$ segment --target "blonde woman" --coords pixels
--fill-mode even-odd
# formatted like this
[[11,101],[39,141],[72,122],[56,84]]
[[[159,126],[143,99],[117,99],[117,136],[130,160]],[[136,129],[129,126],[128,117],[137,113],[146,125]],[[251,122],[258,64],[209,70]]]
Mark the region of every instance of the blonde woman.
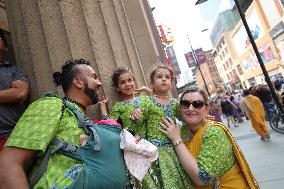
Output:
[[221,123],[208,120],[205,117],[208,113],[209,108],[207,95],[203,91],[196,88],[193,88],[183,93],[180,99],[180,109],[184,122],[189,126],[188,135],[188,142],[181,141],[180,131],[179,127],[175,125],[172,119],[168,118],[164,118],[162,123],[159,124],[163,127],[159,130],[164,133],[172,142],[181,164],[188,175],[190,177],[196,188],[211,188],[215,185],[219,188],[242,189],[249,188],[258,189],[259,187],[242,153],[227,128]]

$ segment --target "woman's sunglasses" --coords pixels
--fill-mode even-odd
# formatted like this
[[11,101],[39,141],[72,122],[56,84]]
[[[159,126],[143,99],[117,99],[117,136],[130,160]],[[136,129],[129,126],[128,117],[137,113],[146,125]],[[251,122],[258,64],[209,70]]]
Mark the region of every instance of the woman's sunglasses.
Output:
[[186,109],[190,107],[191,104],[194,108],[195,109],[199,109],[203,108],[203,107],[206,103],[200,100],[192,101],[185,100],[181,100],[180,102],[180,106],[184,109]]

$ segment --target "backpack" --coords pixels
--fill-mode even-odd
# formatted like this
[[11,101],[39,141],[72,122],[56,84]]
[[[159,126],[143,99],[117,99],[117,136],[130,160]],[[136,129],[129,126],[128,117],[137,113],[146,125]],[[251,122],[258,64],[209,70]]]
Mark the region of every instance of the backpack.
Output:
[[[83,167],[80,173],[78,174],[69,189],[87,189],[91,188],[106,189],[115,188],[119,189],[126,188],[127,180],[127,170],[125,164],[122,150],[120,148],[120,133],[123,129],[116,124],[102,123],[103,122],[94,123],[84,114],[75,108],[68,102],[62,98],[63,103],[61,119],[64,111],[67,108],[75,115],[78,121],[78,127],[83,129],[89,137],[85,145],[79,147],[58,138],[54,138],[48,148],[43,158],[38,167],[30,178],[29,181],[31,188],[38,182],[46,170],[47,168],[49,157],[56,153],[60,153],[68,157],[79,160],[83,163]],[[48,97],[53,96],[49,94]]]

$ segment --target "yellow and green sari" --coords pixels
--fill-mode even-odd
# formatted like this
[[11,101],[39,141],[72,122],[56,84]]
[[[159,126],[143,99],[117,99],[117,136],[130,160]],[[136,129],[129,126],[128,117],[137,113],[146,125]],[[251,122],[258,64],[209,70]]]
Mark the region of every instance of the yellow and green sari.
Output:
[[252,189],[257,189],[259,188],[258,184],[251,171],[241,151],[230,132],[221,123],[207,120],[204,125],[204,126],[199,129],[192,140],[190,142],[186,142],[186,145],[189,150],[198,161],[199,168],[201,171],[200,176],[202,176],[202,171],[210,176],[210,181],[208,185],[202,186],[194,186],[198,189],[209,188],[213,188],[214,186],[218,188],[243,189],[251,188]]

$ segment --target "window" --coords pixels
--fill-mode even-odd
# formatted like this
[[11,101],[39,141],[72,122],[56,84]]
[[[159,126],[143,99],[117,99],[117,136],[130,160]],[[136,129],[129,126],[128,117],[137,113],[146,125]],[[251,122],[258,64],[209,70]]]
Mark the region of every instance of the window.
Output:
[[231,57],[230,59],[229,57],[229,62],[232,67],[233,64]]
[[254,86],[256,82],[255,78],[251,78],[249,79],[248,80],[250,85],[253,86]]
[[229,54],[228,48],[226,46],[225,49],[226,54]]
[[240,65],[237,65],[237,69],[239,73],[239,75],[243,75],[243,73],[242,69]]
[[225,57],[225,52],[223,50],[222,53],[223,57]]
[[227,79],[230,80],[230,76],[231,75],[227,74]]
[[229,64],[227,60],[226,63],[227,68],[229,68]]

